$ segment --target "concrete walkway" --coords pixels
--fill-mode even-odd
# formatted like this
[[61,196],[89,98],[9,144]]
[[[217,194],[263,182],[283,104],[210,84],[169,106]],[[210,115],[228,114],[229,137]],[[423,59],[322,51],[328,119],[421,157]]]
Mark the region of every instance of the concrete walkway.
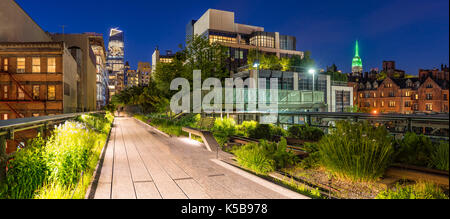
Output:
[[[160,134],[150,127],[132,118],[116,118],[109,143],[106,149],[104,161],[101,167],[101,171],[95,191],[94,199],[269,199],[308,198],[274,184],[220,161],[215,153],[208,152],[202,144],[185,138],[168,138]],[[220,153],[219,158],[227,158],[228,154]]]

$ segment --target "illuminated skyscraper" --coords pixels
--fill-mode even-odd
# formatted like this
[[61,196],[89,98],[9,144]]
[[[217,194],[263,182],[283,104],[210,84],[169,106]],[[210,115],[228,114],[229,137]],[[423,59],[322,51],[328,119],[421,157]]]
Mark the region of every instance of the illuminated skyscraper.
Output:
[[123,31],[113,27],[110,31],[108,50],[107,61],[107,67],[109,74],[109,81],[110,97],[119,92],[124,89],[124,36]]
[[363,66],[362,61],[359,55],[359,46],[358,41],[356,41],[355,56],[353,59],[352,64],[352,73],[355,74],[362,74],[363,72]]

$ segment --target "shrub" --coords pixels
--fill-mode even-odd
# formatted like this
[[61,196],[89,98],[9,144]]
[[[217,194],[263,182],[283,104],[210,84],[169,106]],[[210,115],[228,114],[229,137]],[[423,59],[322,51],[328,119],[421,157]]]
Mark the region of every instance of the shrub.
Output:
[[449,142],[440,142],[440,144],[435,147],[431,155],[430,162],[429,166],[441,170],[449,171]]
[[324,135],[324,133],[321,129],[313,127],[306,125],[293,125],[288,129],[289,137],[305,140],[313,141],[317,141],[321,139]]
[[237,134],[241,136],[248,137],[250,137],[250,133],[255,131],[254,130],[257,128],[258,123],[255,121],[244,121],[242,124],[242,125],[237,126]]
[[303,146],[303,147],[309,155],[300,162],[299,165],[301,168],[306,169],[315,168],[319,166],[320,164],[320,155],[317,143],[312,143],[306,142]]
[[346,121],[341,121],[336,124],[336,129],[330,134],[324,137],[319,143],[320,160],[321,164],[329,170],[335,175],[341,178],[353,181],[373,181],[382,176],[386,168],[390,165],[394,151],[391,141],[393,141],[384,127],[373,127],[367,122],[362,122],[354,123]]
[[96,140],[99,136],[96,132],[91,132],[83,126],[83,124],[72,122],[66,122],[65,124],[58,126],[51,138],[48,141],[45,149],[47,157],[47,161],[52,171],[50,178],[53,181],[59,182],[63,185],[70,185],[78,182],[81,172],[87,170],[89,157],[91,152],[98,142]]
[[16,199],[45,198],[68,198],[68,193],[72,197],[74,187],[81,180],[81,172],[85,170],[84,181],[78,188],[76,192],[78,198],[84,198],[85,191],[89,185],[92,174],[98,162],[102,147],[105,143],[109,133],[102,133],[103,131],[99,124],[112,125],[104,122],[113,120],[105,116],[88,116],[86,117],[77,119],[87,121],[83,123],[69,121],[59,126],[53,131],[52,136],[45,141],[40,136],[30,141],[26,148],[17,152],[12,160],[9,164],[9,170],[5,181],[2,187],[2,197]]
[[276,167],[277,168],[279,169],[287,167],[287,166],[295,164],[298,160],[298,159],[292,152],[288,152],[287,149],[287,142],[285,138],[281,138],[281,140],[278,144],[276,143],[270,143],[266,141],[262,141],[259,145],[261,147],[265,150],[269,157],[275,161]]
[[267,154],[265,150],[256,143],[251,143],[238,148],[233,149],[233,152],[236,156],[237,160],[239,164],[254,171],[259,174],[265,174],[271,172],[275,169],[275,161],[270,158]]
[[432,148],[432,144],[431,140],[427,137],[423,135],[419,135],[410,132],[406,134],[402,140],[397,144],[397,152],[396,161],[401,163],[426,167],[430,162],[429,158],[433,150]]
[[233,152],[236,156],[239,164],[251,169],[258,173],[263,174],[270,172],[276,169],[286,168],[287,166],[296,164],[298,158],[291,152],[286,151],[287,147],[286,139],[282,138],[279,143],[271,143],[263,140],[258,144],[254,143],[248,144],[239,148],[234,148]]
[[281,127],[280,126],[272,125],[271,126],[271,134],[272,136],[276,136],[287,137],[288,135],[287,131]]
[[249,136],[250,138],[259,139],[271,140],[272,138],[272,132],[271,125],[267,124],[258,124],[255,129],[253,129],[249,130]]
[[449,199],[441,189],[436,185],[431,183],[425,182],[420,182],[414,185],[402,186],[398,185],[392,190],[386,190],[381,192],[377,195],[376,199]]
[[47,163],[44,149],[45,145],[43,138],[39,134],[37,138],[30,140],[27,148],[19,150],[10,162],[8,166],[9,170],[2,191],[4,197],[11,199],[31,199],[37,189],[39,189],[46,180],[51,170]]

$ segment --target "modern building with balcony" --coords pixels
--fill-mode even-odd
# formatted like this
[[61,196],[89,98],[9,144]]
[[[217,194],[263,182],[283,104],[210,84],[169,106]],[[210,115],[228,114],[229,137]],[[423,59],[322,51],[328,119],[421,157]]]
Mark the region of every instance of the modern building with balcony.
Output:
[[228,48],[229,59],[228,66],[229,70],[234,73],[239,72],[238,68],[247,65],[247,57],[250,49],[254,49],[267,54],[273,54],[280,58],[289,56],[297,55],[303,58],[305,53],[296,50],[297,44],[296,36],[281,35],[279,32],[266,32],[264,27],[253,26],[249,25],[241,24],[235,22],[235,16],[234,12],[210,9],[205,13],[197,20],[191,20],[186,27],[186,37],[187,43],[193,35],[204,36],[211,42],[216,42]]

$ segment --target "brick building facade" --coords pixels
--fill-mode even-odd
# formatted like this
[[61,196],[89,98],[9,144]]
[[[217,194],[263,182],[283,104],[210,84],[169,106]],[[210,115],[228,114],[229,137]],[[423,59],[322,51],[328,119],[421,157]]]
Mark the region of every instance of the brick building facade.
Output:
[[441,70],[419,70],[419,78],[398,78],[388,77],[383,80],[376,80],[368,78],[361,78],[348,83],[353,87],[356,95],[354,97],[355,102],[360,109],[365,112],[380,113],[398,113],[402,114],[425,113],[449,113],[449,83],[448,76],[449,72],[447,67],[442,67]]
[[33,43],[29,43],[0,43],[0,58],[1,62],[0,69],[0,115],[2,120],[27,117],[51,115],[74,112],[76,111],[76,102],[77,88],[76,84],[78,79],[77,72],[77,64],[62,42],[49,42]]

